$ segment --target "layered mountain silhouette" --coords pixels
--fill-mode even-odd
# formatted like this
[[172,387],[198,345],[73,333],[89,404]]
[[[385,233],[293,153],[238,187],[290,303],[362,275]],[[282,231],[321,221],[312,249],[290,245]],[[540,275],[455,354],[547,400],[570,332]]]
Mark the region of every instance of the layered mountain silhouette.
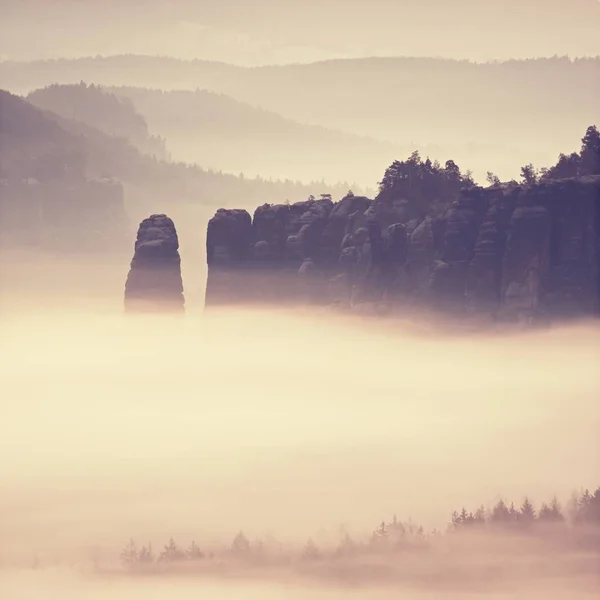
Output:
[[105,92],[99,87],[82,83],[75,85],[51,85],[28,94],[26,101],[42,109],[50,111],[64,118],[81,122],[91,126],[111,136],[123,138],[131,142],[143,153],[161,159],[169,159],[164,139],[150,134],[146,120],[136,110],[132,103],[126,98]]
[[[112,135],[129,139],[140,151],[159,158],[169,158],[199,164],[206,168],[250,175],[306,181],[318,180],[344,181],[350,171],[354,179],[369,183],[373,188],[380,175],[382,164],[388,164],[397,156],[410,154],[415,148],[409,145],[401,145],[300,123],[263,109],[240,102],[228,96],[203,90],[189,91],[172,91],[127,87],[100,87],[81,84],[51,85],[31,92],[26,99],[38,107],[50,110],[66,118],[76,119]],[[440,148],[430,148],[434,152],[440,152]]]
[[[262,202],[266,199],[275,202],[284,198],[302,200],[312,193],[327,192],[341,194],[348,190],[347,185],[331,188],[323,184],[308,185],[287,181],[269,181],[240,177],[207,170],[195,165],[168,162],[142,152],[128,138],[111,135],[81,120],[74,120],[34,106],[21,97],[0,89],[0,146],[3,150],[0,165],[0,240],[3,244],[14,244],[73,251],[124,248],[130,232],[129,216],[152,211],[156,205],[167,206],[204,207]],[[113,132],[121,128],[124,135],[142,123],[130,106],[121,105],[125,117]],[[108,121],[101,123],[101,113],[95,116],[98,125],[108,130]],[[136,142],[149,142],[154,138],[146,136]],[[108,100],[101,94],[96,94],[104,102]],[[113,117],[120,119],[118,110]]]
[[380,58],[333,60],[310,64],[249,68],[198,60],[186,61],[170,58],[128,55],[68,60],[0,63],[0,78],[9,89],[23,93],[53,83],[78,83],[82,80],[95,84],[173,90],[209,90],[306,124],[311,124],[422,149],[428,145],[437,145],[449,150],[431,158],[443,159],[450,155],[460,163],[468,164],[481,177],[492,163],[502,177],[509,178],[526,162],[549,164],[560,151],[568,148],[575,133],[597,119],[597,99],[600,93],[600,58],[570,59],[560,57],[479,64],[467,61],[419,58]]
[[348,184],[340,185],[337,190],[322,183],[305,184],[289,181],[267,181],[236,176],[204,169],[196,165],[163,161],[142,153],[127,138],[110,135],[80,120],[75,120],[35,107],[24,99],[5,91],[0,91],[0,131],[3,153],[0,175],[2,179],[19,180],[25,178],[33,178],[41,182],[63,177],[111,177],[120,180],[138,193],[174,202],[191,201],[209,205],[244,201],[257,201],[267,198],[279,202],[282,198],[305,199],[310,193],[323,192],[344,193]]

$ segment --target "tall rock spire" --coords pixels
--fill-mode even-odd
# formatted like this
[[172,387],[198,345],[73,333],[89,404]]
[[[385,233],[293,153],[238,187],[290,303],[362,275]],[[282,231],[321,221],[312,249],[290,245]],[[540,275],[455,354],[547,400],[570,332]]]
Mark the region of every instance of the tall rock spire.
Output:
[[125,286],[125,312],[183,312],[185,303],[181,273],[178,236],[173,221],[164,214],[151,215],[141,223],[138,230],[134,254]]

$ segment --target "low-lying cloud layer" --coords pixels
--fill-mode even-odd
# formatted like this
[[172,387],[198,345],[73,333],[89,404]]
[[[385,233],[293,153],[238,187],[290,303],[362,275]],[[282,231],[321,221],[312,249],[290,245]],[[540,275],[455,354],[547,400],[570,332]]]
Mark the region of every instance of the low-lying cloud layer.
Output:
[[[4,310],[1,317],[0,368],[0,480],[2,513],[0,559],[5,568],[0,577],[11,598],[66,598],[164,598],[163,583],[49,570],[52,564],[86,564],[98,556],[113,562],[129,537],[159,548],[172,536],[186,545],[192,538],[205,547],[226,547],[241,528],[251,540],[272,535],[284,543],[304,544],[309,536],[325,547],[339,540],[340,526],[358,538],[368,536],[382,519],[412,518],[427,529],[444,530],[453,510],[492,505],[502,496],[519,504],[526,493],[538,505],[556,494],[564,503],[573,490],[596,486],[600,465],[597,434],[599,424],[598,324],[588,323],[529,333],[460,336],[423,331],[419,323],[343,317],[326,311],[319,314],[242,310],[202,314],[192,309],[186,318],[146,317],[125,319],[113,301],[105,311],[44,309],[41,302],[26,312]],[[206,593],[217,597],[338,598],[340,590],[309,587],[306,592],[254,583],[239,588],[204,582]],[[171,580],[178,600],[187,600],[199,589],[187,578]],[[573,597],[571,581],[543,598]],[[34,573],[9,570],[30,565],[36,556],[45,569]],[[412,586],[405,598],[422,598]],[[532,590],[519,597],[536,598]]]

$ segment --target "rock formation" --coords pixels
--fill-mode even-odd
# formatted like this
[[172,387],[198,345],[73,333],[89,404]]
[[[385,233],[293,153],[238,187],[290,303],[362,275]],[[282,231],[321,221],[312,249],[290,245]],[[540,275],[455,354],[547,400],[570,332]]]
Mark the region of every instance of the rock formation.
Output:
[[350,307],[369,303],[395,310],[424,307],[489,321],[533,323],[551,318],[595,316],[599,310],[600,220],[600,176],[589,176],[524,185],[504,184],[483,188],[474,185],[464,188],[454,202],[444,208],[419,217],[401,200],[371,199],[349,195],[338,202],[314,199],[291,205],[263,205],[256,210],[252,219],[247,211],[219,210],[208,226],[207,249],[209,271],[206,301],[207,307],[236,303],[296,303],[337,304]]
[[138,230],[134,253],[125,287],[125,312],[167,312],[180,313],[184,311],[183,284],[181,274],[178,236],[173,221],[164,214],[150,216],[141,223]]

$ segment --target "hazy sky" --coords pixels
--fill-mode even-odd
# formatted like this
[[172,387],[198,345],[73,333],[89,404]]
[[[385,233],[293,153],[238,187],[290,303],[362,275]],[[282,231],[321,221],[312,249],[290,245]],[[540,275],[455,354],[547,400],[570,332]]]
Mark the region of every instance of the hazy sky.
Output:
[[528,56],[550,56],[554,54],[600,55],[600,2],[596,0],[434,0],[372,0],[368,3],[350,0],[108,0],[101,2],[94,0],[0,0],[0,57],[18,59],[121,53],[140,53],[220,60],[242,64],[280,63],[352,56],[392,55],[430,55],[479,60]]

